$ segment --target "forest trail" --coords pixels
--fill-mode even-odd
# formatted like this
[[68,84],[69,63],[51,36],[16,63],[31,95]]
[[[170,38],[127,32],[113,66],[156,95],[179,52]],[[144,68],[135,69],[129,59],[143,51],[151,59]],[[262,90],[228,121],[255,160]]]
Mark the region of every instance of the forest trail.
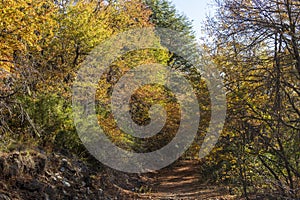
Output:
[[215,186],[209,185],[203,182],[199,168],[199,162],[192,160],[182,160],[173,165],[163,169],[155,173],[151,173],[147,174],[144,178],[147,183],[149,183],[151,189],[145,194],[140,194],[138,199],[145,199],[178,200],[195,199],[200,200],[209,199],[220,200],[235,199],[235,196],[230,195],[228,189],[222,186]]

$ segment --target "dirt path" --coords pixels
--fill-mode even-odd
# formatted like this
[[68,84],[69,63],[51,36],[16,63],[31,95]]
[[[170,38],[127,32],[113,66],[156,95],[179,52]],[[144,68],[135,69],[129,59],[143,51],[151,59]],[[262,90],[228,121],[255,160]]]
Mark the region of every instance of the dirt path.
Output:
[[206,184],[200,183],[204,181],[201,178],[201,174],[199,171],[199,163],[196,161],[181,161],[176,164],[170,167],[163,169],[156,173],[147,174],[144,178],[146,182],[150,183],[149,191],[145,194],[140,194],[139,197],[141,199],[155,199],[174,200],[197,199],[201,200],[206,199],[225,200],[230,199],[234,199],[234,196],[229,195],[228,191],[225,187],[215,186],[210,186]]
[[215,199],[234,199],[234,196],[230,196],[226,187],[210,186],[203,183],[199,169],[200,164],[196,161],[180,161],[155,173],[150,173],[141,175],[118,172],[109,168],[103,171],[99,172],[93,170],[80,161],[75,158],[71,158],[58,153],[53,153],[48,155],[33,150],[29,151],[5,153],[0,154],[0,199],[12,200],[51,199],[75,199],[126,200],[144,200],[148,199],[167,200],[182,200],[191,199],[196,200]]

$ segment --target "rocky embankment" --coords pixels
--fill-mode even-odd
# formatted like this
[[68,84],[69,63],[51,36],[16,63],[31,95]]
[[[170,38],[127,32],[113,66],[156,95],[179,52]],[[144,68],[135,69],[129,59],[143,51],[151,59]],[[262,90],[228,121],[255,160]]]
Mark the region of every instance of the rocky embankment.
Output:
[[89,199],[93,200],[98,199],[136,199],[135,197],[142,184],[138,176],[121,173],[108,169],[96,170],[89,167],[74,157],[66,156],[59,153],[53,153],[49,155],[39,152],[30,150],[28,151],[5,153],[0,153],[0,200],[48,200],[65,199],[80,200]]

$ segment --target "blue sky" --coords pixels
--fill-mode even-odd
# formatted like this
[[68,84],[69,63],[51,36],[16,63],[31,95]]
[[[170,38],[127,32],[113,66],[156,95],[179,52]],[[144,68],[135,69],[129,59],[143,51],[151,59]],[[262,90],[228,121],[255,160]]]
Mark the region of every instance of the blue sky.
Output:
[[212,0],[171,0],[171,1],[176,7],[176,9],[180,12],[178,13],[183,13],[191,20],[193,20],[193,23],[194,29],[197,35],[197,38],[201,37],[201,27],[207,15],[212,15],[213,13],[213,9],[212,5],[214,1]]

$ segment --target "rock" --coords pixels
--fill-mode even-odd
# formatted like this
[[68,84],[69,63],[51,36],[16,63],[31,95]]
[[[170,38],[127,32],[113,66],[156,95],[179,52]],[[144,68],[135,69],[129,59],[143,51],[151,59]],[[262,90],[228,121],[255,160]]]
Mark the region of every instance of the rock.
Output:
[[71,187],[71,184],[68,182],[63,180],[62,183],[65,185],[63,186],[70,187]]
[[62,180],[63,178],[59,175],[57,173],[56,177],[57,179]]
[[91,194],[90,188],[88,186],[87,189],[87,194]]
[[86,185],[86,184],[83,180],[82,182],[82,187],[85,187]]
[[52,176],[51,172],[47,171],[45,171],[45,175],[48,177],[51,177]]
[[100,187],[99,192],[99,194],[102,195],[103,193],[103,191]]
[[3,194],[0,193],[0,200],[11,200],[7,195]]
[[90,176],[84,176],[83,179],[84,183],[85,181],[86,187],[90,187],[91,185],[91,181],[92,183]]
[[65,168],[63,167],[61,167],[60,170],[61,172],[65,172]]
[[50,200],[50,198],[48,194],[45,194],[45,200]]
[[61,167],[65,167],[64,168],[68,167],[68,163],[67,159],[62,159],[61,163]]
[[56,194],[55,187],[53,186],[47,186],[44,191],[44,192],[49,198],[51,200],[58,199],[56,198]]

